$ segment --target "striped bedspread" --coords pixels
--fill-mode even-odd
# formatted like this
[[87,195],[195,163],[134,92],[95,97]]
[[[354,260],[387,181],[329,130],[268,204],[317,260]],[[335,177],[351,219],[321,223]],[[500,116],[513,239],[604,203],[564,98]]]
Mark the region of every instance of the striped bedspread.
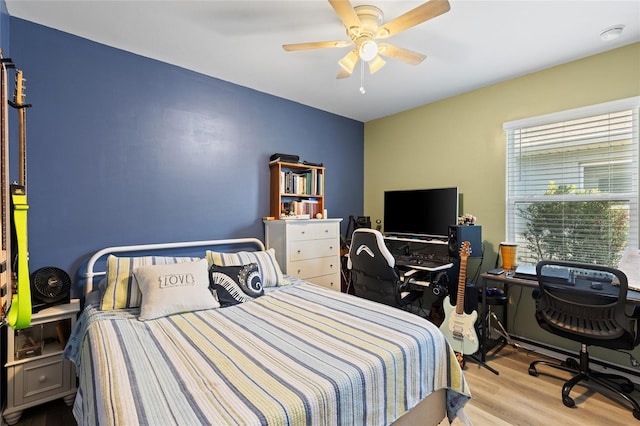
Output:
[[406,312],[307,283],[299,283],[277,289],[255,300],[231,307],[182,314],[145,322],[137,320],[138,310],[101,311],[89,305],[80,317],[63,356],[75,363],[79,378],[79,389],[73,412],[80,425],[198,425],[202,424],[219,425],[235,424],[252,425],[381,425],[390,424],[434,390],[446,387],[448,416],[451,420],[471,396],[466,382],[449,346],[438,329],[426,320]]

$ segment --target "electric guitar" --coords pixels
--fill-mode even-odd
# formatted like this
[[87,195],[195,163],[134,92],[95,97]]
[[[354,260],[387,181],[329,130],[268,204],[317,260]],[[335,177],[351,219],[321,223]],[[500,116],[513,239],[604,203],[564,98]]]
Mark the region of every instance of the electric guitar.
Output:
[[477,317],[477,311],[473,311],[470,315],[464,312],[464,296],[466,281],[467,260],[470,254],[470,241],[463,241],[460,252],[460,268],[456,303],[455,307],[450,304],[448,295],[443,302],[445,314],[445,318],[440,328],[453,350],[464,355],[472,354],[478,351],[479,345],[479,340],[475,328],[475,324]]
[[11,250],[9,237],[10,229],[9,169],[9,163],[8,110],[7,83],[7,68],[11,60],[2,56],[2,52],[0,50],[0,164],[1,168],[0,173],[0,206],[1,210],[0,214],[2,223],[1,236],[0,259],[0,326],[6,319],[11,305],[13,293],[12,289],[10,264],[9,259]]
[[14,101],[8,103],[19,111],[19,169],[20,183],[11,185],[11,199],[13,206],[13,229],[16,238],[15,245],[12,255],[13,259],[12,271],[15,282],[16,291],[14,295],[8,317],[9,325],[15,329],[26,328],[30,326],[32,310],[27,245],[27,209],[28,211],[26,188],[26,108],[30,107],[30,104],[25,103],[24,82],[22,71],[18,70],[16,74],[16,86],[14,94]]

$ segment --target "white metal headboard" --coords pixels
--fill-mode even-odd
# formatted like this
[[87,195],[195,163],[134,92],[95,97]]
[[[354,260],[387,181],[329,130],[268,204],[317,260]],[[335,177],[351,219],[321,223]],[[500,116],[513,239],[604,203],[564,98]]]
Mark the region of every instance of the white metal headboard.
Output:
[[230,239],[165,243],[150,244],[123,246],[117,246],[104,248],[92,255],[87,264],[85,276],[86,280],[85,287],[85,295],[89,294],[93,289],[94,277],[104,276],[107,271],[96,271],[96,262],[105,255],[127,252],[129,253],[141,251],[140,252],[158,251],[172,249],[199,247],[232,246],[252,246],[261,251],[265,250],[265,246],[259,239],[253,238],[242,238],[240,239]]

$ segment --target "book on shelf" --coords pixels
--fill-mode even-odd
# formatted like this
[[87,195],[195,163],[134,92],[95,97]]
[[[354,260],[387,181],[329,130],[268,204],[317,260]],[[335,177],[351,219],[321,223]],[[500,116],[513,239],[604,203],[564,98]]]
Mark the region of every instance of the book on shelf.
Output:
[[307,215],[313,218],[319,213],[321,213],[318,200],[312,199],[306,200],[297,200],[286,202],[281,203],[281,212],[288,216],[289,215],[293,215],[298,216],[303,215]]
[[322,175],[316,169],[301,171],[280,171],[280,186],[285,194],[310,195],[322,195]]

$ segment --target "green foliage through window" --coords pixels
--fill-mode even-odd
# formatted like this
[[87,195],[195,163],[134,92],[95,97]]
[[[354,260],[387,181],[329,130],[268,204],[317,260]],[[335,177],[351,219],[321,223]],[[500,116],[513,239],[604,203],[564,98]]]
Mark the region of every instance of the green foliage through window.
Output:
[[[524,230],[521,236],[526,242],[526,255],[533,264],[542,259],[569,260],[617,267],[627,243],[629,228],[629,217],[628,202],[607,200],[594,200],[593,195],[600,192],[596,189],[577,189],[575,185],[557,185],[550,181],[549,189],[544,192],[549,201],[533,201],[517,207],[517,215],[524,220]],[[573,201],[581,195],[588,195],[588,201]]]

